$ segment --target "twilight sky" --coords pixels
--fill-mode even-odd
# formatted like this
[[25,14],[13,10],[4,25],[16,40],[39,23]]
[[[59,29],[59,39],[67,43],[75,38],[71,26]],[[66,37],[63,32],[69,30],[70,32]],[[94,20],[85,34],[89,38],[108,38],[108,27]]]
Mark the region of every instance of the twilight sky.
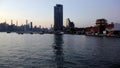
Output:
[[103,18],[107,19],[109,23],[111,22],[120,23],[120,0],[0,0],[0,22],[4,22],[6,19],[7,23],[10,23],[11,18],[14,22],[15,25],[15,21],[18,20],[19,24],[20,25],[25,23],[26,18],[29,22],[32,21],[34,25],[40,25],[44,27],[50,27],[51,23],[53,26],[54,22],[54,6],[57,4],[63,4],[64,12],[64,26],[66,23],[66,19],[69,18],[74,22],[76,27],[80,27],[91,26],[95,24],[96,19]]

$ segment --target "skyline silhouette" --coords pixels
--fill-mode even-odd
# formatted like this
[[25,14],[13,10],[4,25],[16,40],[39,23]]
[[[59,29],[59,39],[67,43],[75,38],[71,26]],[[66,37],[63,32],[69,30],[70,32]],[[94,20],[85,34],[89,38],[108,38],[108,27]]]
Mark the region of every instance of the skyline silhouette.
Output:
[[54,22],[54,6],[57,4],[62,4],[64,8],[63,11],[64,12],[63,17],[64,25],[66,24],[65,22],[67,18],[69,18],[74,21],[77,26],[75,27],[85,27],[94,24],[96,19],[103,18],[107,19],[111,24],[111,22],[115,22],[119,23],[120,21],[120,16],[119,12],[120,12],[119,6],[120,2],[119,0],[97,0],[93,1],[83,0],[77,1],[79,0],[71,0],[67,1],[63,0],[52,0],[54,1],[44,0],[45,1],[41,0],[40,1],[36,0],[37,1],[29,0],[19,1],[17,0],[1,0],[0,3],[0,22],[4,22],[5,21],[9,23],[9,25],[12,18],[14,25],[16,22],[14,21],[18,20],[18,23],[19,25],[24,24],[26,19],[33,22],[34,24],[32,25],[40,25],[44,27],[51,27],[50,25],[52,24],[53,26]]

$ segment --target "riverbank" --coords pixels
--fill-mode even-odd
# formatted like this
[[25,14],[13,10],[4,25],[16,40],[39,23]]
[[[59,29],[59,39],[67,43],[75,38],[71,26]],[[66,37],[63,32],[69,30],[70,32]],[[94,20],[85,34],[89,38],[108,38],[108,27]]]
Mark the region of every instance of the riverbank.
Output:
[[[87,36],[100,37],[107,37],[116,38],[120,38],[120,36],[116,35],[112,35],[110,36],[101,34],[97,35],[87,34],[68,34],[71,35],[83,35]],[[11,33],[24,34],[57,34],[55,33],[51,32],[53,33],[47,32],[48,33],[42,32],[6,32],[4,33],[10,34]],[[65,35],[69,33],[63,33],[59,35]]]
[[85,34],[87,36],[99,37],[109,37],[120,38],[120,36],[116,35],[112,35],[110,36],[106,35],[102,35],[101,33],[101,35],[97,35]]

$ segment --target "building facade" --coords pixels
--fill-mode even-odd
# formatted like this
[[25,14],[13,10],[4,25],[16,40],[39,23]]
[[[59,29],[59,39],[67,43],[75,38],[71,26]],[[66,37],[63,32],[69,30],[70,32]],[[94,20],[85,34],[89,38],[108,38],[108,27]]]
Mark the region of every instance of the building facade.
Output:
[[54,5],[54,31],[62,31],[63,29],[63,5],[59,4],[58,3],[55,7]]
[[114,26],[114,30],[113,28],[114,35],[119,35],[120,37],[120,23],[115,23]]
[[66,28],[74,28],[74,23],[70,21],[69,17],[67,20],[66,18]]
[[97,35],[101,34],[110,36],[113,35],[114,30],[113,32],[114,26],[114,24],[112,22],[111,24],[107,23],[107,20],[105,19],[97,19],[96,21],[96,25],[94,26],[89,27],[85,28],[85,33],[88,34],[93,35]]
[[96,27],[98,27],[99,31],[98,29],[99,34],[103,34],[103,31],[105,31],[106,27],[108,24],[106,19],[97,19],[96,22]]

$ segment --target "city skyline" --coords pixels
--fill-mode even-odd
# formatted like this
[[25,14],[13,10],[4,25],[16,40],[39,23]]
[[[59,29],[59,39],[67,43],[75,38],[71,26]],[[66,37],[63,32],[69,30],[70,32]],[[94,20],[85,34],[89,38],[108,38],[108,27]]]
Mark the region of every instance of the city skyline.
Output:
[[26,19],[30,22],[31,22],[35,23],[32,25],[40,25],[44,27],[51,27],[51,23],[53,26],[54,22],[54,5],[58,4],[62,4],[64,8],[64,13],[63,17],[64,25],[65,26],[66,19],[69,18],[73,21],[74,21],[76,27],[85,27],[91,25],[93,25],[95,23],[96,19],[103,18],[107,19],[109,23],[110,22],[120,22],[120,13],[119,15],[120,10],[119,8],[120,0],[93,0],[95,1],[87,0],[79,0],[81,1],[75,0],[71,0],[67,1],[61,0],[51,0],[53,1],[47,0],[26,0],[22,1],[14,0],[1,0],[0,3],[0,22],[4,22],[5,21],[10,24],[11,22],[9,21],[13,20],[14,25],[18,19],[18,24],[20,25],[25,23]]

